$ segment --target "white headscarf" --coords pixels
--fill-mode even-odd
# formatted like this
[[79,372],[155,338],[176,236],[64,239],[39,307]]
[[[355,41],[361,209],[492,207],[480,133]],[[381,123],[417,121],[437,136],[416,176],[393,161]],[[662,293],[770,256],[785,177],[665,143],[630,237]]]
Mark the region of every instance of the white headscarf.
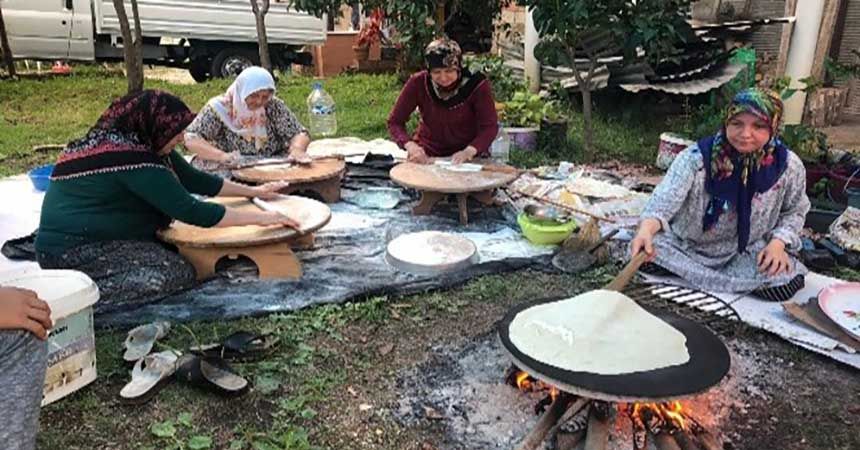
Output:
[[275,90],[275,82],[270,73],[262,67],[252,66],[242,71],[223,95],[212,98],[208,103],[214,110],[225,125],[232,131],[240,135],[249,142],[253,140],[258,150],[264,148],[268,139],[265,106],[254,110],[249,109],[245,101],[247,97],[261,90]]

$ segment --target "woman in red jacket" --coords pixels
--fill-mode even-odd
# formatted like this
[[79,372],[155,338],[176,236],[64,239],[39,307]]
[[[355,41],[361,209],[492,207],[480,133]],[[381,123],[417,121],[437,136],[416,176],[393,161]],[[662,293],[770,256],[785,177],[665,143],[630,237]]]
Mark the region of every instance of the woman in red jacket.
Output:
[[[450,157],[453,163],[462,163],[477,157],[488,157],[490,145],[498,133],[498,120],[490,84],[483,75],[471,73],[462,66],[462,52],[456,41],[445,38],[432,41],[425,50],[425,58],[428,68],[411,76],[405,85],[388,119],[387,126],[392,139],[408,152],[408,161],[427,164],[432,157]],[[410,136],[406,129],[406,124],[416,107],[420,115],[420,122],[414,135]]]

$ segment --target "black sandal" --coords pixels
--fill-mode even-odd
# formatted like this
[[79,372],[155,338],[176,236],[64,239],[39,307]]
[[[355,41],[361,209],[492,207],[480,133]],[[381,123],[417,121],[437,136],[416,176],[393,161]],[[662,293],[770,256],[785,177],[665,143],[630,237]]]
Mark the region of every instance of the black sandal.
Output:
[[216,357],[199,356],[194,354],[185,354],[178,360],[175,376],[178,380],[224,395],[234,396],[243,394],[248,390],[249,384],[247,380],[236,373],[223,359]]
[[256,361],[271,354],[276,348],[279,338],[270,334],[256,334],[244,331],[238,331],[225,338],[222,344],[210,344],[191,348],[190,352],[205,357],[215,357],[232,362],[247,362]]

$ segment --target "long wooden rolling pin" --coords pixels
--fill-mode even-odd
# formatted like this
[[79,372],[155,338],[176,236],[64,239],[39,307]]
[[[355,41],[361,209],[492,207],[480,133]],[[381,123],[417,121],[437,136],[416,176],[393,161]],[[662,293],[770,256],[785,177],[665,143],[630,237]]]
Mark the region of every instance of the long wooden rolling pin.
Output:
[[610,223],[615,223],[615,220],[608,218],[596,215],[592,213],[560,203],[551,200],[544,197],[537,196],[520,190],[504,188],[518,195],[519,195],[539,201],[574,213],[580,214]]

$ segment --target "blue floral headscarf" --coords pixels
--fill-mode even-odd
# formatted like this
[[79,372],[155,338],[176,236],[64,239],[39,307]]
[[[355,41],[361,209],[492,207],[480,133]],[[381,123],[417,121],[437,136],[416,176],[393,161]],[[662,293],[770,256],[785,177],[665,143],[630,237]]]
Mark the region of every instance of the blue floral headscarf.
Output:
[[[742,91],[736,95],[728,108],[723,126],[719,132],[698,142],[698,146],[702,153],[706,172],[705,189],[710,196],[703,222],[703,228],[706,232],[715,225],[722,213],[735,207],[738,217],[738,251],[744,252],[749,241],[752,200],[755,194],[768,191],[778,180],[787,167],[788,150],[779,138],[779,127],[782,119],[783,103],[778,95],[773,91],[751,88]],[[731,145],[726,137],[726,126],[732,118],[743,113],[750,113],[764,121],[770,125],[770,139],[762,148],[752,153],[742,154]]]

